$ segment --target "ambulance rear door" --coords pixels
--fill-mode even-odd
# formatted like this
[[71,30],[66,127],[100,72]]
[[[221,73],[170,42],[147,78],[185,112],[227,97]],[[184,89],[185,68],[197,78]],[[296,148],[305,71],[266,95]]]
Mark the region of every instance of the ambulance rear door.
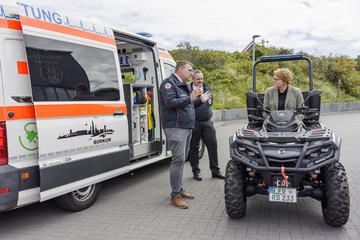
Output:
[[[159,63],[160,61],[162,80],[163,80],[167,78],[173,73],[175,72],[176,63],[172,57],[166,49],[158,43],[157,45],[159,56]],[[166,152],[167,156],[171,156],[172,154],[167,140],[166,143]],[[164,139],[166,139],[165,137],[165,133],[164,135]],[[160,81],[159,85],[159,87],[161,83]]]
[[27,59],[38,132],[40,181],[41,201],[43,201],[110,178],[128,172],[129,158],[127,119],[120,71],[114,37],[112,29],[58,13],[22,3],[18,3]]

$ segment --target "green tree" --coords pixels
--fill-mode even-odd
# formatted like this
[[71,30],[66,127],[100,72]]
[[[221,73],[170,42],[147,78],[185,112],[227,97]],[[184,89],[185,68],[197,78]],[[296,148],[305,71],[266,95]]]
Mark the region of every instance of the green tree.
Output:
[[356,72],[357,71],[360,71],[360,55],[357,55],[357,58],[355,60],[357,64],[355,67]]
[[[203,72],[205,81],[212,87],[214,94],[214,102],[213,109],[234,108],[242,108],[246,107],[246,98],[244,93],[252,89],[252,53],[240,52],[236,51],[232,53],[208,49],[202,50],[197,46],[193,46],[188,42],[182,42],[177,45],[177,49],[169,51],[176,62],[182,60],[189,61],[194,64],[193,69],[199,69]],[[302,54],[311,59],[313,67],[313,80],[314,88],[319,88],[323,90],[322,99],[322,103],[331,102],[360,101],[360,96],[359,90],[360,82],[360,71],[357,70],[360,64],[360,54],[356,60],[345,56],[315,56],[302,52],[297,53]],[[288,67],[294,74],[292,85],[299,88],[304,91],[309,89],[309,63],[305,61],[292,61],[265,63],[257,65],[256,84],[257,92],[264,92],[268,87],[273,86],[272,78],[274,70],[281,67]],[[262,56],[269,56],[294,54],[294,50],[281,47],[269,46],[267,41],[262,40],[256,47],[255,53],[257,61]],[[340,99],[337,101],[337,83],[338,79],[342,79]],[[125,78],[132,78],[131,73]]]

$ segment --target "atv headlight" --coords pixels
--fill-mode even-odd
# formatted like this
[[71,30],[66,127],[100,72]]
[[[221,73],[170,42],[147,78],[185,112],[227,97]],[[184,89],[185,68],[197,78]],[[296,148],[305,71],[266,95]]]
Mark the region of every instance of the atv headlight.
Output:
[[250,152],[249,150],[248,155],[248,156],[253,157],[256,155],[255,152]]
[[321,153],[328,153],[329,152],[329,148],[327,146],[326,148],[322,148],[321,151]]
[[246,150],[246,148],[240,145],[237,145],[236,148],[238,152],[245,152]]

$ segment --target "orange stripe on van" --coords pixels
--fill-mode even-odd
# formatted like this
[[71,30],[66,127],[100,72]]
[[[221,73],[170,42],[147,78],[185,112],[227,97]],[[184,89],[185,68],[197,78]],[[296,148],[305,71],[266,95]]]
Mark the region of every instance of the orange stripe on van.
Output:
[[[7,120],[17,120],[24,119],[35,118],[35,114],[34,107],[33,105],[27,106],[12,106],[6,107]],[[14,117],[12,118],[9,117],[9,113],[12,112]]]
[[169,53],[159,51],[159,55],[160,57],[169,59],[173,60],[173,59],[170,54],[167,54]]
[[65,117],[81,116],[94,115],[111,115],[119,109],[126,113],[127,111],[125,103],[117,103],[115,104],[72,104],[50,105],[37,105],[36,108],[37,118],[44,118]]
[[21,17],[21,24],[24,25],[37,28],[46,30],[60,33],[74,36],[92,40],[108,44],[115,45],[115,39],[110,37],[107,37],[88,32],[56,24],[42,21],[22,16]]
[[20,21],[17,21],[5,19],[0,19],[0,27],[2,28],[6,28],[16,30],[22,30],[22,27]]
[[5,121],[5,111],[4,113],[5,109],[4,107],[0,107],[0,121]]
[[18,73],[21,74],[29,74],[28,69],[28,67],[27,62],[25,62],[17,61]]

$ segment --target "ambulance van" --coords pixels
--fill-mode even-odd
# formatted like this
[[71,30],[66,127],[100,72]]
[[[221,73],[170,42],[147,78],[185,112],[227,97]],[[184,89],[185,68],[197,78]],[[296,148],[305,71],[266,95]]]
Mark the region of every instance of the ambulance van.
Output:
[[159,44],[144,36],[92,23],[39,7],[21,3],[14,6],[0,5],[0,207],[0,211],[8,210],[54,198],[61,208],[71,211],[80,211],[91,206],[96,201],[101,189],[101,182],[155,162],[172,156],[161,128],[158,95],[158,89],[162,80],[169,76],[175,70],[175,62],[167,51]]

